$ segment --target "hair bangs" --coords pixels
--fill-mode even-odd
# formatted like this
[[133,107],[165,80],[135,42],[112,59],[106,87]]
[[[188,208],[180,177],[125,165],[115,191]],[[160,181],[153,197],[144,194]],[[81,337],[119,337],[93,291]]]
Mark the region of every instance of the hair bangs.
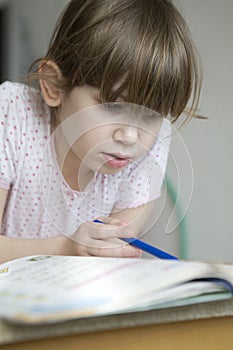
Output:
[[[154,1],[154,7],[158,7],[153,11],[149,11],[132,23],[128,22],[128,35],[122,32],[126,29],[118,26],[114,36],[114,44],[109,46],[105,44],[105,49],[99,60],[100,65],[95,72],[101,72],[101,67],[105,67],[99,76],[98,83],[100,90],[101,97],[103,101],[113,101],[123,96],[126,102],[142,105],[146,107],[154,110],[162,116],[166,116],[170,115],[174,121],[184,112],[189,101],[191,105],[187,117],[191,117],[195,114],[199,97],[201,81],[201,74],[197,60],[197,54],[193,45],[187,25],[178,12],[174,13],[174,9],[168,1],[166,7],[159,8],[160,1]],[[157,12],[157,16],[153,15]]]
[[173,5],[170,0],[81,0],[77,1],[73,0],[59,21],[53,35],[46,58],[55,62],[61,70],[63,78],[59,83],[61,89],[69,92],[74,86],[89,85],[96,87],[100,90],[100,97],[103,102],[115,101],[123,97],[126,102],[141,105],[154,110],[162,116],[171,116],[174,121],[187,109],[188,102],[191,106],[188,113],[188,119],[195,115],[199,98],[201,86],[201,73],[196,51],[187,26],[183,18]]

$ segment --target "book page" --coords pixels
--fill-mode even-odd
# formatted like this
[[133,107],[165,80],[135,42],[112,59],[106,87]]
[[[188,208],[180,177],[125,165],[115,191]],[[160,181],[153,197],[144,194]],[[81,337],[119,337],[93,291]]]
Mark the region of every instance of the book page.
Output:
[[156,304],[169,300],[179,299],[196,295],[206,292],[220,291],[224,289],[213,283],[200,284],[200,286],[184,288],[183,283],[194,279],[213,275],[214,267],[210,264],[198,262],[188,262],[148,259],[124,259],[85,257],[47,256],[36,256],[23,258],[0,265],[0,316],[10,319],[20,320],[24,322],[43,322],[80,317],[92,316],[96,315],[123,311],[130,308],[135,309]]

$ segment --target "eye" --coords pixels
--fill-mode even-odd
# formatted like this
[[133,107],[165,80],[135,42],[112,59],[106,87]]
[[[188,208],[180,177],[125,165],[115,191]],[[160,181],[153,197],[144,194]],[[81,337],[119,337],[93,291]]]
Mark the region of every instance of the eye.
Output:
[[148,115],[147,113],[145,117],[149,119],[156,119],[156,117],[159,117],[155,114],[157,113],[148,113]]
[[161,115],[154,111],[149,111],[149,110],[145,113],[144,114],[144,119],[152,121],[156,121],[161,118]]
[[123,106],[121,102],[107,102],[102,104],[102,108],[107,111],[114,112],[119,112],[123,111]]

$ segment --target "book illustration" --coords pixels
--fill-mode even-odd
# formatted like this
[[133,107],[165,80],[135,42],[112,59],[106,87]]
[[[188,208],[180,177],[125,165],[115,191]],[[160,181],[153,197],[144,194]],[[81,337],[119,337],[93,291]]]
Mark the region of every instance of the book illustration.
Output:
[[51,258],[51,256],[35,256],[30,258],[29,257],[28,261],[36,261],[34,262],[47,259]]
[[0,269],[0,274],[3,274],[8,272],[8,267],[4,267],[6,268]]

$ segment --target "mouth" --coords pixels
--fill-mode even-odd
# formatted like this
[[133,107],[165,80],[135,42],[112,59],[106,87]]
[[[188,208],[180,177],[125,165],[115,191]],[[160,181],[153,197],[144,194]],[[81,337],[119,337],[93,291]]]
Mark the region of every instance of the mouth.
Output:
[[101,154],[103,155],[104,162],[108,165],[114,168],[122,168],[129,164],[132,160],[132,157],[128,155],[125,155],[117,153],[105,153]]

